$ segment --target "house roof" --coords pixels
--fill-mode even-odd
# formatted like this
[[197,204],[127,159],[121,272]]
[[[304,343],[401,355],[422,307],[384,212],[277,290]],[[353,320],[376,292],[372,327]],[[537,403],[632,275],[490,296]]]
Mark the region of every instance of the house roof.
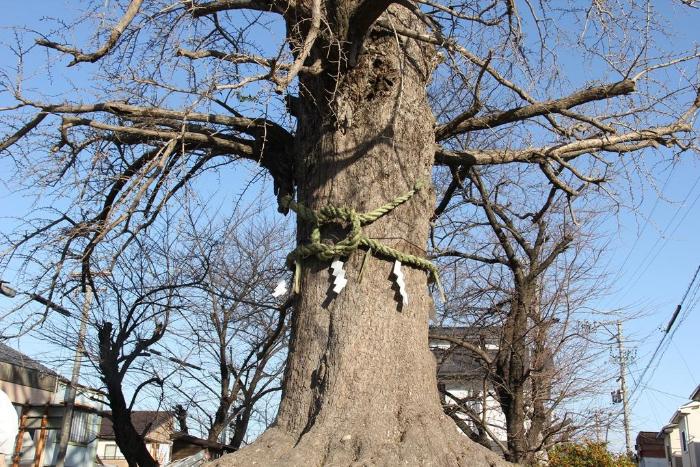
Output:
[[[653,440],[655,440],[657,432],[653,431],[640,431],[637,436],[638,439]],[[656,441],[652,441],[655,442],[656,444]]]
[[657,437],[657,432],[645,431],[638,432],[636,439],[636,444],[635,446],[640,456],[640,457],[651,458],[664,458],[665,455],[664,450],[664,440]]
[[670,423],[661,428],[657,435],[657,438],[661,439],[665,436],[663,435],[669,434],[673,432],[673,430],[677,429],[678,425],[673,423]]
[[4,344],[0,343],[0,362],[5,362],[14,365],[37,371],[44,374],[57,377],[63,379],[59,374],[35,360],[17,350],[10,347]]
[[691,401],[679,407],[670,420],[669,424],[678,424],[683,417],[689,413],[691,409],[695,409],[700,407],[700,402],[695,401]]
[[698,385],[693,392],[690,397],[691,400],[696,401],[700,401],[700,385]]
[[[170,411],[133,411],[131,415],[132,423],[137,432],[143,435],[148,439],[148,435],[155,430],[163,425],[173,421],[174,413]],[[115,437],[114,433],[113,422],[109,416],[104,416],[102,422],[100,432],[98,438],[111,439]],[[106,413],[111,415],[111,411]]]
[[[57,380],[64,384],[68,384],[70,380],[25,354],[4,344],[0,343],[0,380],[7,381],[16,384],[35,388],[51,392],[58,391]],[[75,385],[82,392],[88,392],[105,396],[106,394],[98,389],[80,384]],[[29,399],[21,403],[29,403]]]

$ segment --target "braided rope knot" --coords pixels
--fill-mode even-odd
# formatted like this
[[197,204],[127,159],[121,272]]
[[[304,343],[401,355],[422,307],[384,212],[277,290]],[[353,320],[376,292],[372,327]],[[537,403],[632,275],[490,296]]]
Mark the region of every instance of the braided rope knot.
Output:
[[[363,239],[361,218],[358,213],[351,209],[327,206],[322,208],[309,219],[304,218],[311,221],[313,225],[309,243],[300,245],[287,256],[287,264],[290,268],[296,260],[301,260],[313,255],[322,260],[330,260],[336,257],[348,256],[359,247]],[[320,226],[330,223],[350,223],[350,230],[347,236],[334,244],[323,243],[321,238]],[[298,203],[290,204],[290,208],[299,214],[296,208]]]
[[[426,259],[399,251],[365,235],[362,231],[362,227],[375,221],[409,200],[419,191],[425,187],[425,183],[418,181],[411,190],[399,196],[374,210],[364,213],[358,213],[354,209],[329,205],[323,207],[316,211],[300,203],[294,201],[290,195],[285,196],[279,200],[282,208],[293,210],[299,216],[312,225],[309,243],[302,244],[288,254],[286,262],[288,267],[295,270],[295,288],[297,292],[301,260],[314,256],[320,260],[327,261],[337,257],[347,257],[360,247],[366,247],[370,252],[428,272],[443,295],[436,266]],[[337,224],[350,226],[347,236],[334,244],[324,243],[321,238],[321,227],[327,224]]]

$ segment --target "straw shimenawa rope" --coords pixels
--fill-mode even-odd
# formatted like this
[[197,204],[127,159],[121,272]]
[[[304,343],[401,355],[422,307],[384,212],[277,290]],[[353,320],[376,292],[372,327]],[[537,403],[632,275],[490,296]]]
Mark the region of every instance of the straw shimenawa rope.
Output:
[[[374,210],[366,213],[357,213],[354,209],[329,205],[321,208],[317,211],[295,201],[288,195],[280,199],[280,205],[284,208],[293,210],[304,220],[312,224],[312,230],[310,236],[310,243],[300,245],[287,255],[287,264],[290,269],[294,266],[294,292],[298,294],[301,268],[301,261],[309,257],[314,256],[322,261],[328,261],[338,257],[346,257],[360,247],[367,248],[370,253],[394,260],[428,272],[440,291],[441,297],[444,295],[436,266],[426,259],[405,253],[385,245],[378,241],[367,237],[362,231],[362,226],[370,224],[409,200],[419,191],[425,187],[424,182],[418,182],[411,190]],[[322,243],[320,228],[326,224],[350,224],[350,231],[345,238],[333,244]]]

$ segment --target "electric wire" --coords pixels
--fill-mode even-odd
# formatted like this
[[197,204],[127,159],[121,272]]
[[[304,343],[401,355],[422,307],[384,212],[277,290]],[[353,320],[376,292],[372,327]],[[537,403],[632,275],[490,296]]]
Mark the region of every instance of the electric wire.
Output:
[[[690,305],[686,308],[678,321],[678,325],[671,330],[670,334],[664,334],[668,335],[668,339],[664,344],[659,354],[659,356],[650,372],[649,380],[653,379],[655,373],[658,368],[663,357],[671,344],[676,333],[689,314],[692,309],[694,309],[698,301],[692,301],[692,298],[695,298],[700,287],[700,281],[695,287]],[[676,316],[675,312],[672,320],[667,328],[667,332],[671,327]],[[632,397],[629,398],[632,404]]]
[[692,381],[693,381],[697,382],[698,380],[694,372],[688,364],[687,361],[680,350],[680,349],[674,341],[672,344],[678,355]]
[[[642,278],[647,271],[656,260],[661,253],[668,244],[668,239],[673,238],[678,230],[695,206],[700,199],[700,192],[695,198],[684,214],[681,218],[676,224],[672,232],[667,236],[665,236],[663,244],[659,248],[654,251],[654,255],[647,263],[643,270],[639,274],[637,281]],[[700,181],[700,178],[697,180]]]
[[700,177],[697,178],[676,210],[659,237],[650,248],[642,260],[632,273],[632,280],[626,286],[620,298],[624,298],[634,287],[644,275],[644,274],[654,262],[660,253],[666,246],[670,237],[672,237],[687,217],[688,214],[700,199],[700,192],[695,198],[680,220],[675,226],[671,235],[667,235],[668,231],[674,223],[693,193],[700,183]]
[[[700,269],[700,264],[694,274],[691,281],[687,287],[680,302],[676,308],[663,335],[646,366],[645,366],[637,383],[634,387],[630,394],[629,401],[630,406],[633,406],[635,402],[639,399],[639,395],[643,392],[645,377],[651,368],[650,380],[652,378],[663,356],[675,334],[687,317],[689,313],[697,304],[700,299],[697,296],[700,289],[700,282],[696,283]],[[692,291],[690,305],[683,310],[683,305],[691,292]],[[673,327],[676,321],[678,321],[677,325]]]
[[[651,210],[645,219],[641,229],[635,239],[617,272],[613,278],[612,283],[614,283],[622,277],[624,269],[635,250],[638,243],[644,234],[650,222],[650,220],[653,216],[660,201],[661,197],[657,196]],[[661,193],[665,192],[665,190],[677,166],[674,164],[665,180],[661,189]]]

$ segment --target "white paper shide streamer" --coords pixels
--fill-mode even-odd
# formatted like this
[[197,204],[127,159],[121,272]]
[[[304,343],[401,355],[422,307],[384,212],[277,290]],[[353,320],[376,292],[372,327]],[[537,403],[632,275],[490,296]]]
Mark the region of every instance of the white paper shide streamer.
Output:
[[273,297],[277,298],[284,295],[288,292],[287,284],[285,280],[284,279],[279,281],[276,287],[272,293]]
[[393,268],[393,273],[395,277],[395,281],[399,289],[399,293],[401,297],[402,303],[403,305],[407,305],[409,300],[408,295],[406,290],[406,286],[403,273],[401,268],[402,264],[399,260],[395,260]]
[[331,264],[331,272],[334,277],[333,286],[333,290],[336,294],[340,293],[346,285],[348,281],[345,276],[346,271],[343,268],[344,262],[336,258]]

